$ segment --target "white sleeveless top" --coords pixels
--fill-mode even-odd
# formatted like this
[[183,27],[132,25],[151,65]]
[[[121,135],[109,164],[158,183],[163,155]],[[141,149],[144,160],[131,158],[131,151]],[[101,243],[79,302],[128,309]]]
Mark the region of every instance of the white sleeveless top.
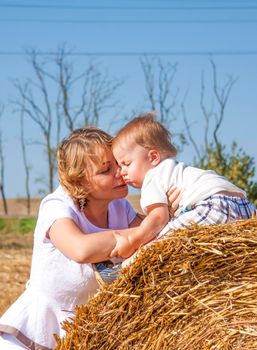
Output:
[[[63,337],[64,333],[59,323],[73,315],[73,310],[76,305],[87,303],[88,299],[96,293],[98,286],[91,264],[79,264],[63,255],[45,235],[55,220],[66,217],[72,219],[85,233],[92,233],[107,230],[95,226],[80,212],[66,192],[59,186],[56,191],[44,198],[41,203],[34,235],[34,244],[30,279],[27,284],[26,289],[16,301],[4,314],[0,320],[0,332],[14,335],[20,341],[31,349],[40,350],[48,350],[54,347],[53,333]],[[119,229],[128,228],[129,223],[135,218],[136,213],[126,199],[117,199],[110,202],[108,211],[109,229]]]

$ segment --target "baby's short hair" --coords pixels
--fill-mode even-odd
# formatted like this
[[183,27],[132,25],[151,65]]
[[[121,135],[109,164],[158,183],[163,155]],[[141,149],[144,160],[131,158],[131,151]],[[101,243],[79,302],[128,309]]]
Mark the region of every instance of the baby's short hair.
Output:
[[156,149],[161,155],[175,157],[177,153],[176,147],[172,144],[171,139],[171,135],[168,129],[162,124],[156,120],[156,112],[146,112],[140,114],[129,122],[122,128],[119,131],[113,140],[112,146],[115,147],[115,145],[123,139],[133,141],[137,144],[148,150],[152,149]]

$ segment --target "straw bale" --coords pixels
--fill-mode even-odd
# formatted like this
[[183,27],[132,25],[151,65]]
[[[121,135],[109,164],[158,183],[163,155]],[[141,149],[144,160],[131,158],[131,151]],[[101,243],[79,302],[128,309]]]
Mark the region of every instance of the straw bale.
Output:
[[209,350],[239,350],[257,349],[257,220],[252,219],[231,224],[195,227],[179,230],[150,246],[142,250],[133,264],[127,267],[119,278],[112,284],[103,288],[88,304],[76,308],[74,318],[65,321],[62,325],[67,334],[63,339],[57,338],[56,350],[132,350],[167,350],[195,350],[200,349]]

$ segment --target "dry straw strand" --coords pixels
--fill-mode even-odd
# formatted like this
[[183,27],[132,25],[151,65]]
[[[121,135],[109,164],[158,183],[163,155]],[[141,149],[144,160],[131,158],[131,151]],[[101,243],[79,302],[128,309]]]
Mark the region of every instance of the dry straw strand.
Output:
[[133,263],[125,268],[120,276],[113,284],[106,286],[86,305],[78,306],[73,317],[62,324],[67,336],[61,339],[56,337],[56,350],[140,350],[228,350],[257,349],[257,220],[252,219],[223,225],[203,226],[194,226],[175,231],[146,249],[142,249]]

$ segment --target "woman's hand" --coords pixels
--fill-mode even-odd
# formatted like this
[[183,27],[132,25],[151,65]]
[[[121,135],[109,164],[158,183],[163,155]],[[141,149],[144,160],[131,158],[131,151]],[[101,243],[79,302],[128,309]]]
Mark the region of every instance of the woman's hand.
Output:
[[179,206],[180,201],[182,197],[182,193],[180,189],[179,189],[175,186],[173,186],[168,190],[167,195],[169,204],[168,206],[170,217],[170,218],[174,218],[176,215],[177,210]]

